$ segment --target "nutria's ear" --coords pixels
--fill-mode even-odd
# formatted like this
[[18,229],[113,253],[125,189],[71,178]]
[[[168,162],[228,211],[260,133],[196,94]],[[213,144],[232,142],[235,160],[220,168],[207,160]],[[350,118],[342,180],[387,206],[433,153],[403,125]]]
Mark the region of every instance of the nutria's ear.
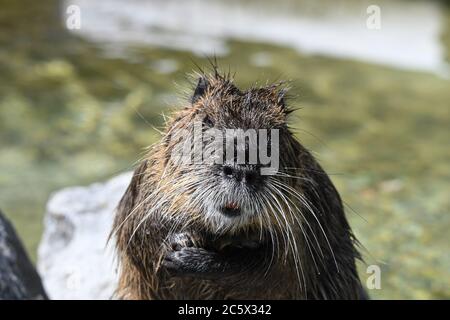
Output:
[[204,77],[200,77],[199,79],[193,95],[191,99],[191,102],[194,103],[201,97],[205,94],[206,91],[208,86],[208,82],[206,78]]

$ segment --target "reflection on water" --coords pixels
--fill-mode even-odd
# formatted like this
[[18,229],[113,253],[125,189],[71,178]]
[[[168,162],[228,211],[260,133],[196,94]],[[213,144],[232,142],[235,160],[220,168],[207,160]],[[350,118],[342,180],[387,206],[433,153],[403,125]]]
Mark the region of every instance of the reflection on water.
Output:
[[[221,65],[236,72],[237,84],[247,88],[257,80],[293,79],[291,95],[297,98],[291,102],[300,110],[292,115],[291,124],[302,143],[311,149],[331,175],[343,198],[363,219],[349,209],[347,213],[355,232],[370,253],[364,252],[368,264],[380,264],[382,271],[382,290],[369,292],[374,298],[448,298],[450,259],[448,252],[448,231],[450,224],[450,182],[448,136],[450,90],[448,81],[428,72],[416,72],[348,59],[336,59],[337,54],[368,61],[379,57],[381,63],[401,66],[403,55],[408,67],[431,70],[438,61],[436,34],[440,23],[436,2],[408,1],[411,18],[401,10],[402,2],[386,6],[384,11],[383,38],[369,41],[351,35],[356,22],[364,13],[356,1],[266,1],[260,9],[253,0],[244,1],[234,14],[230,11],[238,6],[235,1],[193,2],[189,0],[180,1],[124,2],[99,0],[82,2],[82,29],[74,34],[63,27],[65,2],[56,0],[2,2],[0,21],[0,208],[13,220],[33,257],[41,234],[44,206],[51,192],[63,187],[99,181],[131,168],[143,149],[159,138],[153,126],[160,127],[163,119],[161,113],[188,100],[179,92],[189,88],[184,75],[196,68],[194,62],[204,67],[209,62],[202,56],[194,58],[191,51],[193,47],[209,52],[213,47],[224,55],[220,60]],[[410,23],[408,29],[414,36],[414,41],[406,41],[404,23]],[[336,12],[322,9],[323,2],[341,10]],[[390,11],[394,16],[408,19],[401,22],[389,19]],[[413,21],[413,16],[421,22],[420,29]],[[271,28],[279,28],[276,36],[270,32]],[[366,34],[365,30],[355,30],[355,34]],[[332,34],[331,42],[327,45],[327,34]],[[366,275],[363,267],[361,275],[364,280]],[[321,56],[304,52],[327,54]]]
[[292,47],[302,52],[358,59],[405,68],[438,72],[443,66],[443,52],[439,41],[442,19],[438,2],[422,1],[377,1],[377,5],[381,8],[381,30],[372,30],[367,28],[366,21],[368,17],[367,8],[373,2],[367,1],[297,1],[287,0],[274,2],[257,0],[245,1],[214,0],[210,1],[192,0],[130,0],[125,7],[122,0],[66,0],[66,2],[79,5],[82,12],[82,28],[76,32],[86,38],[106,45],[114,44],[116,49],[131,44],[146,44],[190,50],[198,54],[225,54],[228,50],[226,39],[238,39],[248,41],[259,41]]

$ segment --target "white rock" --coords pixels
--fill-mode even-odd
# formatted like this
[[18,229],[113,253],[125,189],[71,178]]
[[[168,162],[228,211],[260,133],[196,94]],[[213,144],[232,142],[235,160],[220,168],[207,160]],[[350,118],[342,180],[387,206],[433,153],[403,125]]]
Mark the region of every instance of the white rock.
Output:
[[109,299],[113,295],[117,282],[117,264],[114,258],[114,251],[111,243],[107,245],[107,240],[110,233],[116,206],[124,193],[131,179],[132,173],[124,173],[104,183],[98,183],[85,187],[73,187],[64,189],[52,195],[47,205],[44,231],[38,252],[38,269],[41,275],[48,294],[51,299]]

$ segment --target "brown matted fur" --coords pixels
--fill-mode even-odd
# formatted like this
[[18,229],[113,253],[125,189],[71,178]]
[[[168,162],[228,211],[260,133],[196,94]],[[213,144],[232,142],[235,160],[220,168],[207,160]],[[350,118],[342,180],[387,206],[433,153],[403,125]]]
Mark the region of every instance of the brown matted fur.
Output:
[[[285,87],[278,84],[241,91],[235,86],[231,77],[219,74],[216,68],[211,74],[199,74],[200,79],[191,102],[184,108],[174,113],[167,123],[161,141],[152,147],[136,169],[133,178],[118,207],[111,235],[114,237],[120,265],[120,280],[116,296],[123,299],[360,299],[366,297],[356,270],[355,261],[360,257],[356,247],[356,242],[345,216],[341,199],[329,178],[310,153],[294,137],[287,124],[287,117],[291,111],[285,104]],[[201,121],[204,126],[223,130],[227,128],[279,129],[280,168],[277,174],[262,179],[254,189],[242,184],[231,187],[220,174],[218,166],[202,164],[179,165],[171,157],[181,138],[179,132],[192,131],[194,121]],[[251,213],[233,218],[224,218],[205,204],[228,202],[237,203]],[[190,272],[174,274],[174,263]],[[240,245],[248,241],[257,247],[250,248]]]

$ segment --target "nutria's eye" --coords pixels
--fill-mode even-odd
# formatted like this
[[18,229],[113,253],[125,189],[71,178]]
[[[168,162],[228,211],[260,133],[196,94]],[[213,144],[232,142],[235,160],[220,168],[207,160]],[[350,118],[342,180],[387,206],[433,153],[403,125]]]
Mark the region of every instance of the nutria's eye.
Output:
[[203,123],[207,126],[209,127],[213,127],[214,125],[214,123],[208,115],[205,115],[203,119]]

